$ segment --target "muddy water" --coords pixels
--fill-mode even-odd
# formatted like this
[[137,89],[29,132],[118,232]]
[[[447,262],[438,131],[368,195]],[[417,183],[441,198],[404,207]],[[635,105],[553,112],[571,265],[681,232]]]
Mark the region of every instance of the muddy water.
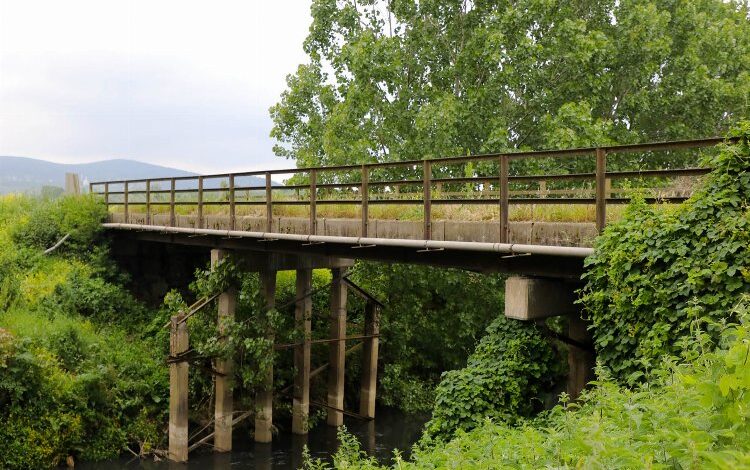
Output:
[[[301,467],[303,447],[307,446],[312,457],[330,461],[338,446],[335,429],[320,423],[308,436],[297,436],[285,431],[276,436],[272,444],[253,444],[245,433],[235,433],[234,451],[230,453],[218,454],[205,451],[191,454],[189,464],[176,464],[164,461],[158,462],[128,458],[96,463],[81,463],[75,468],[87,470],[99,469],[116,470],[133,469],[156,470],[173,470],[282,469],[295,469]],[[345,418],[345,424],[348,430],[358,438],[364,450],[384,464],[391,463],[394,449],[402,450],[402,455],[408,456],[411,445],[418,440],[427,417],[408,415],[389,408],[378,408],[375,420],[366,422],[352,418]]]

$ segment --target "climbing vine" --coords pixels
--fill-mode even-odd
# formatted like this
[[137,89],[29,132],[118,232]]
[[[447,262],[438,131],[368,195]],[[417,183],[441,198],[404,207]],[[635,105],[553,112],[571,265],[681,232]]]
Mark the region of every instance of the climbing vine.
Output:
[[534,325],[512,320],[500,315],[494,320],[470,357],[465,368],[444,373],[437,389],[432,418],[426,426],[426,437],[442,439],[449,438],[458,430],[469,430],[481,425],[488,417],[496,422],[512,424],[521,417],[530,415],[539,409],[542,402],[539,398],[540,392],[550,388],[560,372],[560,362],[553,349]]
[[719,154],[709,163],[715,170],[707,176],[702,187],[685,203],[670,211],[657,210],[640,200],[630,206],[622,220],[609,226],[597,241],[595,254],[587,259],[586,285],[582,292],[582,302],[593,322],[595,343],[599,360],[611,370],[618,379],[628,383],[641,382],[650,371],[659,367],[665,356],[676,355],[691,347],[691,327],[696,319],[713,320],[703,322],[706,334],[716,339],[722,322],[734,320],[729,313],[743,293],[750,292],[750,135],[750,123],[745,122],[734,132],[740,142],[724,145]]

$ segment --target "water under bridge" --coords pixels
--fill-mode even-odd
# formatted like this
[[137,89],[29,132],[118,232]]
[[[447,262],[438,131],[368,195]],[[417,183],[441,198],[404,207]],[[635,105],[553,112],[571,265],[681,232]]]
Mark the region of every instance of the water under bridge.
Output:
[[[328,424],[338,426],[346,413],[374,418],[378,347],[378,314],[383,305],[346,277],[346,269],[359,259],[512,274],[506,285],[505,315],[521,320],[538,321],[561,314],[569,317],[568,335],[557,335],[570,346],[568,391],[575,397],[590,377],[594,359],[586,323],[573,299],[595,238],[609,220],[616,219],[635,194],[651,203],[680,203],[688,198],[699,179],[711,169],[701,165],[701,155],[724,142],[723,138],[543,151],[502,153],[420,160],[91,183],[91,192],[102,198],[108,209],[106,228],[114,238],[115,255],[137,276],[158,279],[161,295],[196,264],[184,265],[184,259],[218,262],[230,253],[245,259],[245,268],[259,272],[268,307],[274,306],[275,272],[296,269],[295,323],[306,339],[294,345],[293,433],[307,434],[311,378],[328,369],[327,398],[320,404],[328,409]],[[199,299],[189,310],[171,318],[170,458],[185,461],[189,450],[212,440],[215,451],[231,450],[232,426],[253,413],[237,416],[233,409],[232,362],[226,360],[215,363],[215,415],[212,432],[192,443],[188,443],[187,390],[188,362],[179,359],[188,349],[187,319],[199,309],[218,300],[219,321],[235,316],[236,290],[232,289],[208,299]],[[328,365],[310,370],[311,275],[315,268],[332,269],[330,320]],[[364,349],[359,412],[344,411],[344,368],[347,340]],[[257,442],[271,442],[273,421],[273,371],[256,399],[255,438]],[[364,297],[368,308],[361,334],[347,337],[347,292]]]

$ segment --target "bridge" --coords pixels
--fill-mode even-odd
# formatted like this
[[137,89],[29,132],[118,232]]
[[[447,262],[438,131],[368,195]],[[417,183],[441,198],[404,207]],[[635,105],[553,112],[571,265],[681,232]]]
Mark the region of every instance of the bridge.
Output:
[[[159,274],[163,294],[171,283],[160,278],[193,272],[188,265],[171,266],[165,257],[210,261],[214,266],[230,253],[245,260],[245,269],[259,271],[268,308],[273,308],[276,271],[297,270],[296,324],[305,340],[290,346],[294,351],[296,376],[293,393],[293,433],[307,434],[311,378],[328,369],[327,407],[329,425],[342,425],[344,414],[374,418],[378,352],[378,314],[383,305],[346,277],[346,270],[356,259],[416,264],[513,275],[506,283],[506,317],[541,322],[549,316],[568,315],[568,335],[558,337],[570,345],[568,390],[575,398],[591,377],[594,359],[586,324],[573,300],[595,237],[620,211],[611,208],[627,204],[636,193],[651,203],[680,203],[689,197],[697,180],[712,169],[699,165],[700,154],[726,140],[718,138],[694,140],[559,150],[502,153],[419,160],[91,183],[89,190],[103,200],[109,212],[105,228],[114,236],[115,253],[138,277]],[[170,459],[187,461],[188,451],[212,439],[215,451],[231,451],[232,427],[252,412],[235,418],[231,377],[233,366],[230,360],[216,361],[214,430],[191,445],[188,441],[187,391],[188,363],[182,358],[188,349],[187,317],[218,300],[218,324],[234,316],[237,290],[231,289],[209,299],[204,299],[172,318],[170,360]],[[332,270],[328,364],[311,371],[310,356],[311,277],[316,267]],[[347,342],[358,342],[364,353],[359,413],[344,411],[344,368]],[[273,371],[269,371],[265,389],[256,397],[255,441],[272,441],[273,413]],[[366,320],[359,335],[347,336],[347,291],[364,297],[367,305]],[[673,168],[673,161],[693,162],[683,168]]]

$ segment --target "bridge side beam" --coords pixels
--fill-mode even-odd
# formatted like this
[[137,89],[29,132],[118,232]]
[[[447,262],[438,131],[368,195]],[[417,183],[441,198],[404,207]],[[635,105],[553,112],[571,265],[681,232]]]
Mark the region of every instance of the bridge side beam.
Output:
[[344,399],[345,360],[346,344],[344,340],[346,336],[347,306],[347,287],[342,277],[344,273],[340,267],[331,269],[333,278],[331,286],[330,310],[330,339],[339,339],[330,344],[329,357],[329,370],[327,400],[329,407],[327,411],[327,425],[339,427],[343,424],[343,417]]
[[[215,375],[215,402],[214,447],[216,451],[225,452],[232,450],[233,389],[233,373],[234,365],[231,356],[226,359],[216,361],[215,368],[221,375]],[[225,332],[227,324],[234,320],[237,294],[233,286],[218,296],[218,328],[221,336]],[[230,253],[224,250],[214,249],[211,253],[211,263],[212,269],[216,269],[218,263]]]
[[302,335],[302,343],[294,348],[294,363],[296,371],[294,384],[292,433],[297,434],[307,434],[308,430],[309,405],[310,397],[311,320],[312,314],[312,298],[308,295],[312,287],[312,269],[298,269],[296,273],[296,296],[297,300],[295,306],[295,324],[297,329]]
[[[267,373],[264,382],[263,390],[257,393],[256,398],[255,437],[255,442],[268,443],[272,442],[273,412],[273,366],[272,362]],[[260,273],[262,289],[267,308],[270,309],[274,307],[275,303],[276,277],[276,271],[267,270]],[[268,337],[272,345],[274,340],[272,332],[268,331]]]

